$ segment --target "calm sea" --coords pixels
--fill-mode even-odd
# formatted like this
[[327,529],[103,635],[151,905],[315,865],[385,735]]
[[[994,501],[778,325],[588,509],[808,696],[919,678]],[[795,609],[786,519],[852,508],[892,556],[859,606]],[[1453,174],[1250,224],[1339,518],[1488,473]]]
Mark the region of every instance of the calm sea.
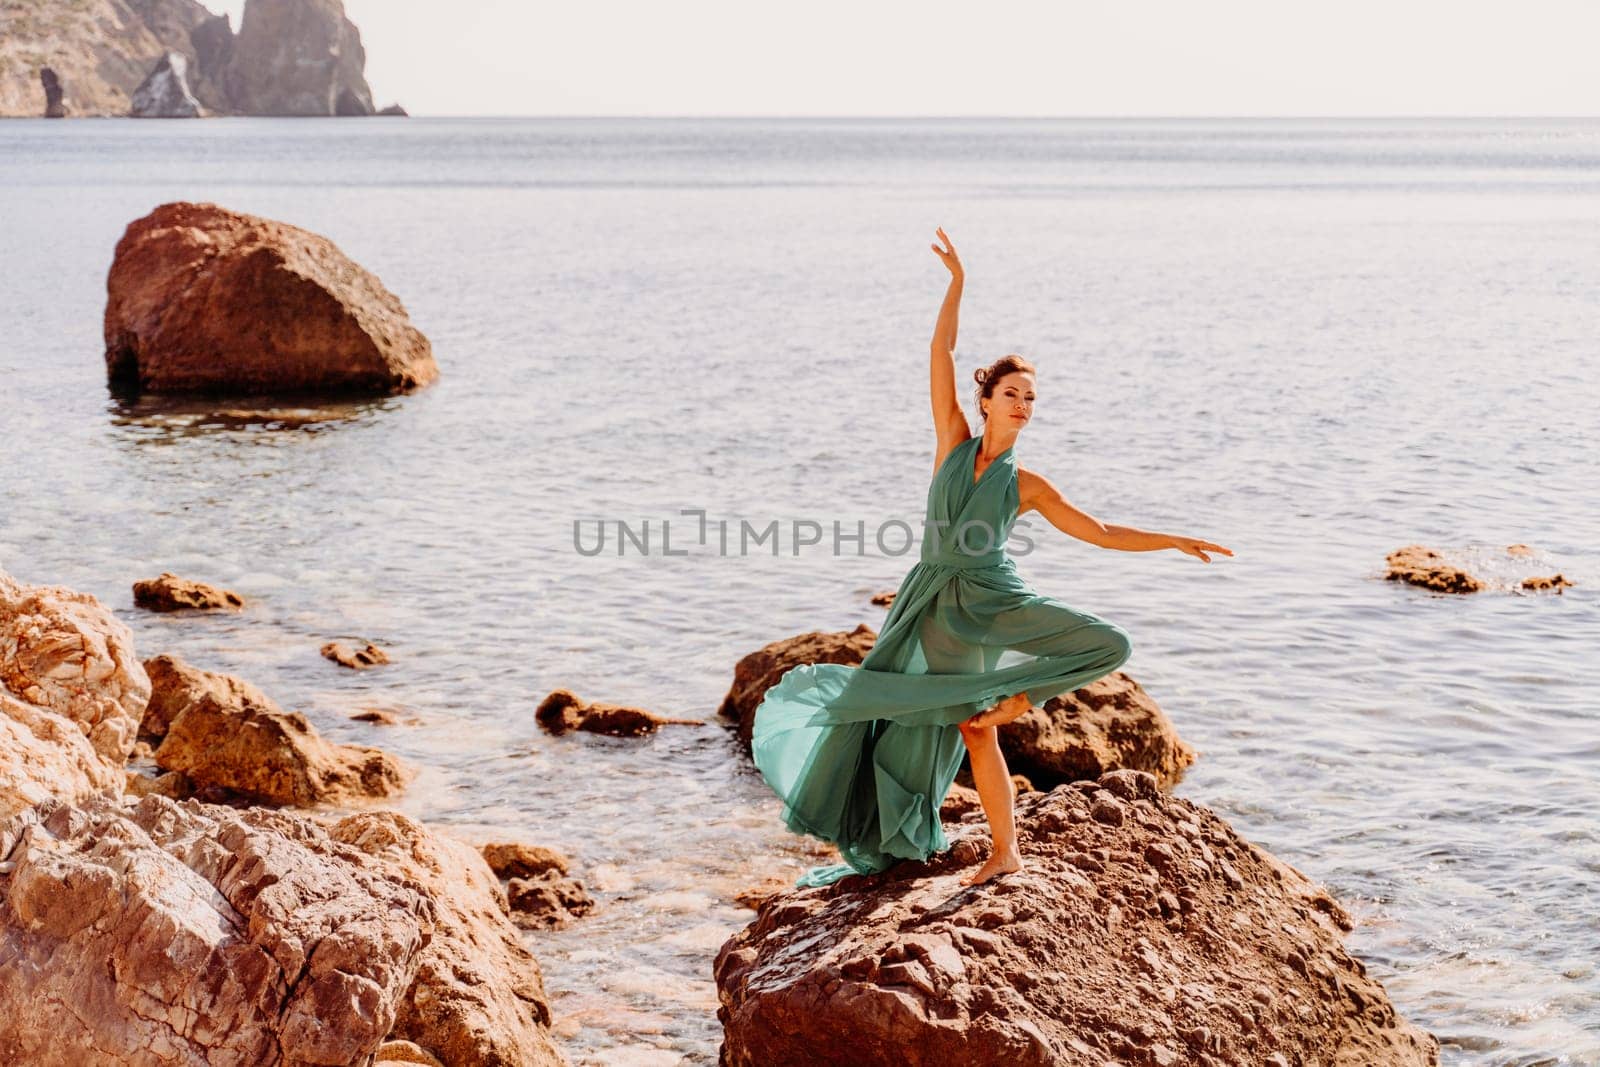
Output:
[[[712,720],[738,657],[780,636],[882,621],[868,596],[895,587],[912,561],[895,524],[919,522],[933,459],[925,354],[946,277],[928,245],[942,224],[968,267],[958,354],[964,399],[972,368],[1014,350],[1038,364],[1038,411],[1016,454],[1103,520],[1222,541],[1234,559],[1103,551],[1024,518],[1033,547],[1017,564],[1032,586],[1121,624],[1135,641],[1129,665],[1201,756],[1177,790],[1331,889],[1360,921],[1347,943],[1385,984],[1401,1014],[1440,1036],[1447,1065],[1600,1064],[1600,212],[1600,121],[446,120],[11,121],[0,125],[0,566],[21,579],[93,591],[134,628],[141,656],[166,652],[253,680],[335,740],[383,745],[424,768],[402,808],[474,840],[524,839],[565,849],[599,904],[591,919],[530,937],[575,1063],[641,1066],[714,1063],[719,1037],[711,957],[752,915],[729,901],[735,890],[818,862],[778,821],[778,804],[721,727],[670,727],[651,740],[544,736],[532,712],[551,689]],[[100,322],[112,249],[128,222],[172,199],[208,200],[323,232],[385,281],[432,340],[443,377],[414,396],[324,409],[318,419],[219,417],[216,407],[121,406],[105,390]],[[1463,552],[1500,580],[1558,571],[1577,584],[1563,595],[1439,597],[1382,580],[1385,553],[1415,541]],[[222,583],[253,599],[242,616],[169,618],[133,611],[130,583],[164,570]],[[351,636],[385,645],[395,665],[358,675],[319,658],[322,641]],[[574,523],[611,528],[605,554],[578,552]],[[349,721],[370,706],[420,720],[395,729]],[[777,522],[781,537],[740,552],[737,530]],[[652,540],[616,553],[616,523]],[[1518,541],[1536,550],[1531,562],[1502,557]]]

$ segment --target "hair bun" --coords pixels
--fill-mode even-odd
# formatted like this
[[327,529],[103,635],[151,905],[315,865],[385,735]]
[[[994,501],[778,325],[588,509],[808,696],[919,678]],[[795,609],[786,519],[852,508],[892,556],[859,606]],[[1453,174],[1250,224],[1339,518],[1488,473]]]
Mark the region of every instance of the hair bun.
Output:
[[987,378],[987,370],[984,368],[980,368],[974,371],[974,379],[980,385],[985,383]]

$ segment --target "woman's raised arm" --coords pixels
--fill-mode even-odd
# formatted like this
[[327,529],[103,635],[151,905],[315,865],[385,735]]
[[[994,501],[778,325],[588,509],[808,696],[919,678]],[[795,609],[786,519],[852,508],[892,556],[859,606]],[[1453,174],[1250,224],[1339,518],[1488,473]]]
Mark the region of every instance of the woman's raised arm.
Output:
[[956,393],[954,352],[958,325],[959,306],[964,282],[964,270],[947,234],[940,227],[936,232],[945,247],[935,243],[932,248],[951,273],[951,279],[940,311],[931,343],[930,358],[930,396],[933,419],[938,439],[935,469],[942,463],[949,449],[971,435]]

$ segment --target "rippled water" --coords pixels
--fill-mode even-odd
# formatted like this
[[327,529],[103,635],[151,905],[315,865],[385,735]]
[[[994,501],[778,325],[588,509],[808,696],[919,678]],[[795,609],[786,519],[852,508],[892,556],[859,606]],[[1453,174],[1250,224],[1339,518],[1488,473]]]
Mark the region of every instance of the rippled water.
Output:
[[[1177,553],[1109,553],[1023,519],[1037,547],[1017,561],[1032,585],[1122,625],[1135,641],[1129,665],[1201,755],[1177,790],[1332,889],[1361,923],[1349,939],[1407,1017],[1441,1037],[1447,1065],[1600,1064],[1600,714],[1600,432],[1600,122],[477,120],[0,123],[0,441],[0,566],[21,578],[91,590],[134,626],[141,655],[166,651],[255,681],[335,739],[383,745],[424,768],[401,807],[473,839],[531,839],[567,850],[599,907],[568,930],[527,937],[544,967],[561,1035],[578,1064],[713,1064],[719,1037],[710,964],[718,944],[752,917],[730,895],[769,876],[792,878],[818,858],[778,823],[778,804],[721,727],[670,727],[649,741],[542,735],[533,708],[553,688],[711,721],[739,656],[783,635],[882,621],[869,595],[896,586],[915,556],[878,552],[871,532],[892,520],[919,521],[933,459],[924,356],[945,279],[928,243],[943,224],[967,262],[960,373],[1013,349],[1040,365],[1037,414],[1016,455],[1104,520],[1220,540],[1238,554],[1209,565]],[[410,397],[265,417],[117,404],[106,395],[100,333],[110,252],[127,222],[172,198],[207,199],[326,233],[397,292],[436,347],[441,381]],[[1475,554],[1497,576],[1560,572],[1577,584],[1563,595],[1441,597],[1381,580],[1386,552],[1415,541]],[[170,618],[133,611],[130,582],[166,569],[228,585],[253,599],[242,616]],[[783,523],[780,554],[694,545],[694,508],[731,525]],[[574,550],[574,520],[652,524],[651,552],[585,556]],[[339,636],[377,640],[397,662],[359,675],[327,664],[317,646]],[[791,545],[794,520],[868,530],[864,555]],[[398,729],[348,721],[372,705],[421,719]],[[1534,545],[1533,562],[1504,559],[1510,542]]]

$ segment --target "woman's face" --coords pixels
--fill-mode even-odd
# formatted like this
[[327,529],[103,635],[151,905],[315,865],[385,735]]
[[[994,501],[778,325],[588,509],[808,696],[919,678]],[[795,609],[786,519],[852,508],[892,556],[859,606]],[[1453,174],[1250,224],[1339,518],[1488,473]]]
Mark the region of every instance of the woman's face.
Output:
[[1035,397],[1035,376],[1029,371],[1014,371],[1001,377],[990,395],[985,402],[988,414],[986,421],[1001,426],[1021,429],[1031,418]]

